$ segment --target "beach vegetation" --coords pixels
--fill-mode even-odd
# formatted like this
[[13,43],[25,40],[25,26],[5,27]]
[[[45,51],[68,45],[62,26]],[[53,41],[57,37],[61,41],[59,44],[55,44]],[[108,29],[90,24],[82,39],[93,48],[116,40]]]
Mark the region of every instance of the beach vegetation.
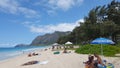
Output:
[[[89,45],[84,45],[77,49],[76,50],[75,52],[81,54],[92,54],[96,53],[100,55],[101,55],[101,45],[100,44],[98,45],[91,45],[87,44]],[[115,56],[115,54],[120,54],[120,47],[112,45],[102,45],[103,53],[104,56]]]

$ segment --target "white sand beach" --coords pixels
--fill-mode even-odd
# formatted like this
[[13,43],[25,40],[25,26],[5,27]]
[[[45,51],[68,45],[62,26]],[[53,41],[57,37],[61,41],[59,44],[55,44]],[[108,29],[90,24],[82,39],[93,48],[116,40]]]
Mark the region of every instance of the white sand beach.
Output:
[[[26,54],[19,56],[6,60],[0,62],[0,68],[85,68],[83,62],[87,61],[88,55],[78,54],[74,53],[74,51],[70,51],[72,52],[67,54],[61,52],[63,51],[60,51],[60,54],[53,54],[53,51],[49,50],[45,51],[38,51],[36,52],[40,54],[39,55],[30,57],[26,56],[28,55]],[[102,57],[105,59],[109,62],[114,64],[115,68],[119,68],[120,66],[120,57]],[[33,65],[29,65],[23,66],[21,65],[23,64],[30,61],[35,61],[33,60],[38,61],[38,63]]]

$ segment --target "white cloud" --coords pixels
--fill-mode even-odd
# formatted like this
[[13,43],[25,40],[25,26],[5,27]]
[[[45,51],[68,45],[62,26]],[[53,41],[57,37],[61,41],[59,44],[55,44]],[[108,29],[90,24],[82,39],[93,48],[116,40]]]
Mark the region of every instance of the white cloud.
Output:
[[24,7],[21,6],[20,3],[19,3],[15,0],[0,0],[0,11],[7,12],[5,13],[17,14],[21,14],[25,16],[26,17],[33,17],[37,16],[37,12],[34,10]]
[[[75,6],[77,6],[82,5],[80,4],[84,1],[82,0],[37,0],[36,3],[32,3],[37,5],[37,8],[39,4],[42,9],[45,9],[45,11],[47,11],[49,15],[52,14],[50,15],[55,14],[56,14],[56,10],[61,10],[66,11]],[[0,0],[0,11],[13,14],[20,14],[24,15],[24,16],[29,18],[32,17],[39,17],[39,16],[38,12],[30,8],[25,7],[27,6],[22,5],[22,3],[18,0]],[[32,5],[30,4],[28,3],[28,5]],[[27,1],[30,2],[30,0]],[[23,0],[22,2],[24,2]]]
[[36,6],[44,7],[44,10],[47,11],[48,14],[51,15],[55,13],[56,13],[57,10],[67,11],[75,6],[80,6],[83,2],[85,0],[40,0],[40,1],[33,4]]
[[48,15],[52,16],[50,15],[56,15],[56,12],[53,10],[49,10],[47,11]]
[[34,10],[22,7],[20,7],[19,6],[18,11],[24,15],[28,18],[34,17],[37,16],[37,17],[40,16],[36,14],[38,13]]
[[24,22],[27,23],[23,25],[25,25],[29,28],[31,32],[36,33],[51,33],[55,31],[64,31],[62,32],[68,31],[72,31],[75,27],[80,25],[79,22],[83,22],[83,19],[81,19],[73,23],[62,23],[55,25],[51,24],[47,25],[38,25],[32,24],[28,22]]
[[83,1],[84,0],[48,0],[49,7],[50,5],[52,9],[61,9],[66,11],[67,10],[76,5],[80,5]]
[[18,5],[20,5],[18,3],[12,0],[0,0],[0,10],[5,11],[7,10],[8,11],[11,13],[16,13]]
[[42,26],[44,25],[38,26],[31,26],[30,28],[31,32],[42,33],[50,33],[56,31],[72,31],[72,30],[76,25],[73,23],[60,23],[62,24],[54,25],[50,25]]
[[83,23],[84,21],[84,19],[80,19],[75,22],[81,23],[79,22]]

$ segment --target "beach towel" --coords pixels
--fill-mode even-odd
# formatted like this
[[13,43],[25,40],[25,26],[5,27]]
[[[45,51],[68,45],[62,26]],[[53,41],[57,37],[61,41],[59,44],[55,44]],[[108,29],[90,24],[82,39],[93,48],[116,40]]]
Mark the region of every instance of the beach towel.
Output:
[[43,61],[38,64],[46,64],[50,61]]
[[61,52],[58,51],[54,52],[54,54],[61,54],[59,53]]

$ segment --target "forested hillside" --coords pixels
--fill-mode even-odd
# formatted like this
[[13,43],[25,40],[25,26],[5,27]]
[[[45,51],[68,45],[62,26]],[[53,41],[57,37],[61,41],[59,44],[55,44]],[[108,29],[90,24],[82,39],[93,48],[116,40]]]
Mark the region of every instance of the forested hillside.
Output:
[[100,6],[98,6],[94,8],[89,11],[88,16],[85,16],[84,19],[84,23],[81,23],[80,21],[80,26],[76,27],[69,35],[62,37],[59,38],[58,43],[65,43],[66,41],[70,41],[74,43],[75,44],[84,43],[82,42],[88,43],[92,40],[98,37],[106,37],[112,39],[113,41],[118,43],[119,41],[120,43],[120,2],[119,2],[115,0],[112,1],[112,2],[106,5]]

